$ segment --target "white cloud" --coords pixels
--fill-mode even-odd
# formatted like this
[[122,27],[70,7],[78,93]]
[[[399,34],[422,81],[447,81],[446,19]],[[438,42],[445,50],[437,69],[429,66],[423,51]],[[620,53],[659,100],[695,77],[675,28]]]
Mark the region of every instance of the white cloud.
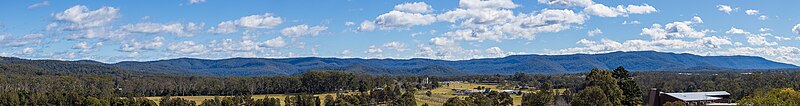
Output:
[[133,40],[125,42],[123,42],[118,50],[118,51],[125,52],[140,52],[146,50],[154,50],[160,48],[164,45],[164,42],[165,38],[160,36],[156,37],[155,36],[152,40],[148,41],[140,42]]
[[733,8],[727,5],[717,5],[718,10],[724,12],[728,14],[730,14],[730,12],[734,10]]
[[546,4],[553,6],[569,7],[573,6],[586,7],[595,4],[592,0],[538,0],[539,3]]
[[287,44],[286,43],[282,37],[278,37],[268,40],[264,41],[264,43],[263,43],[265,46],[277,48],[279,47],[283,47]]
[[776,42],[772,42],[766,41],[766,37],[764,36],[771,36],[771,34],[770,34],[766,33],[768,34],[758,34],[752,35],[754,34],[747,35],[747,42],[751,44],[751,45],[762,46],[773,46],[778,44]]
[[302,24],[303,25],[299,25],[285,28],[282,30],[281,29],[281,34],[288,37],[298,37],[311,35],[309,36],[315,36],[319,34],[319,33],[328,29],[328,27],[324,26],[317,26],[309,27],[308,25]]
[[225,22],[220,23],[215,27],[211,27],[208,31],[208,32],[220,34],[226,34],[233,33],[237,31],[238,31],[236,24],[232,21],[227,21]]
[[655,8],[651,6],[646,4],[642,5],[628,5],[627,7],[620,5],[616,7],[609,7],[602,4],[594,4],[584,8],[583,12],[584,12],[602,17],[612,17],[623,16],[627,17],[628,14],[646,14],[656,12],[658,11]]
[[772,34],[768,33],[757,34],[753,34],[742,29],[734,28],[736,27],[731,27],[731,29],[727,31],[726,30],[726,34],[741,34],[746,36],[747,38],[747,42],[751,44],[751,45],[760,46],[773,46],[778,44],[775,42],[770,42],[766,40],[766,36],[772,36]]
[[175,54],[182,55],[197,55],[205,53],[207,48],[203,45],[202,44],[198,44],[192,41],[182,41],[184,42],[170,44],[170,45],[167,50]]
[[23,54],[25,54],[29,55],[34,53],[35,51],[35,49],[31,48],[24,48],[22,51]]
[[622,25],[623,24],[640,24],[640,22],[636,20],[632,21],[623,21]]
[[76,5],[60,13],[57,13],[52,16],[58,21],[65,22],[65,26],[61,29],[72,30],[77,30],[101,26],[111,22],[120,17],[119,14],[119,9],[112,7],[103,7],[99,9],[91,11],[85,6],[81,5]]
[[[588,18],[584,15],[576,13],[570,10],[551,10],[547,9],[543,10],[538,14],[521,14],[515,17],[512,12],[508,10],[489,10],[492,11],[498,11],[496,12],[487,12],[483,10],[475,12],[466,12],[467,10],[458,9],[450,12],[466,11],[458,13],[465,13],[468,15],[458,15],[448,16],[449,12],[439,16],[440,18],[451,22],[455,22],[458,20],[464,19],[460,25],[466,29],[462,29],[450,32],[445,32],[444,35],[452,37],[457,40],[478,40],[476,41],[491,40],[499,41],[502,39],[516,39],[518,38],[533,39],[537,33],[548,32],[557,32],[571,28],[571,24],[581,24]],[[504,15],[491,15],[501,13]],[[456,18],[445,18],[447,17],[458,17]],[[484,15],[479,13],[489,13]]]
[[250,54],[247,52],[249,52],[259,51],[267,49],[263,47],[268,47],[275,46],[273,47],[281,46],[280,42],[282,38],[275,40],[271,41],[272,45],[266,43],[264,43],[268,41],[260,42],[256,41],[256,36],[242,36],[242,37],[241,41],[235,41],[232,39],[213,40],[208,43],[207,48],[209,50],[215,53],[229,54],[233,55]]
[[103,44],[102,42],[98,42],[92,45],[86,42],[80,42],[78,43],[74,45],[73,45],[72,49],[79,49],[81,52],[86,53],[91,52],[93,48],[96,48],[98,46],[102,46]]
[[81,42],[76,44],[71,48],[76,49],[86,49],[90,48],[89,44],[86,42]]
[[80,31],[66,36],[67,39],[89,39],[98,38],[105,39],[120,38],[131,34],[130,32],[121,30],[122,29],[113,29],[110,27],[104,27],[100,28],[94,28],[82,30]]
[[0,43],[6,43],[2,46],[18,47],[23,46],[36,44],[40,44],[45,43],[45,35],[40,33],[34,33],[30,34],[27,34],[21,37],[15,37],[8,35],[0,35],[1,40],[2,39]]
[[750,32],[747,32],[742,29],[734,28],[736,27],[732,27],[727,31],[724,33],[731,34],[750,34]]
[[466,8],[515,8],[519,6],[511,1],[513,0],[460,0],[459,3],[459,7]]
[[654,12],[657,12],[656,8],[653,7],[647,4],[643,4],[645,5],[628,5],[626,8],[627,12],[631,14],[646,14]]
[[796,24],[791,30],[793,31],[791,32],[795,32],[793,33],[800,35],[800,24]]
[[428,14],[412,13],[397,11],[390,11],[390,12],[380,15],[376,18],[375,23],[377,25],[379,25],[383,28],[391,29],[392,28],[406,28],[414,26],[423,25],[428,25],[436,21],[436,17],[433,15]]
[[767,20],[769,18],[767,16],[763,15],[761,15],[761,17],[760,15],[758,19],[761,20]]
[[344,23],[345,26],[350,26],[355,25],[355,22],[348,22],[350,21]]
[[705,36],[706,32],[710,30],[706,30],[698,31],[693,28],[693,25],[698,23],[702,23],[702,19],[698,18],[700,17],[694,16],[696,17],[693,17],[692,21],[682,21],[669,23],[663,26],[659,24],[654,24],[649,28],[644,28],[642,29],[642,33],[639,34],[642,35],[648,35],[652,37],[650,38],[657,39],[680,38],[700,38]]
[[237,31],[237,28],[260,29],[269,29],[275,27],[280,24],[283,23],[283,18],[274,16],[270,13],[266,13],[262,15],[253,15],[242,17],[240,19],[222,22],[215,27],[213,27],[208,31],[214,33],[219,33],[223,34],[232,33]]
[[398,51],[402,51],[400,52],[407,50],[406,47],[407,46],[403,43],[395,41],[391,41],[393,42],[387,42],[382,45],[382,47],[395,50]]
[[372,54],[378,54],[383,52],[383,50],[374,45],[371,45],[367,51],[365,51],[365,53]]
[[5,38],[9,35],[4,34],[0,34],[0,41],[1,43],[4,39],[5,41]]
[[698,17],[699,16],[694,16],[691,21],[694,23],[703,23],[703,22],[702,18]]
[[429,5],[424,2],[414,2],[412,3],[405,3],[397,5],[394,8],[394,10],[405,12],[416,13],[426,13],[431,12],[433,11],[432,6]]
[[120,27],[123,29],[130,32],[135,33],[145,33],[149,34],[166,33],[174,34],[178,36],[185,37],[189,37],[194,36],[195,33],[201,29],[205,25],[202,23],[198,24],[192,23],[183,24],[179,23],[167,24],[155,23],[151,23],[147,22],[149,23],[144,23],[130,24],[122,26]]
[[347,55],[351,53],[351,50],[343,50],[343,51],[339,53],[342,55]]
[[603,34],[602,30],[601,30],[598,28],[596,28],[596,29],[588,31],[587,34],[589,36],[594,36],[599,34]]
[[762,32],[768,32],[773,30],[770,28],[760,28],[759,31]]
[[759,10],[747,9],[749,10],[745,10],[745,13],[748,15],[756,15],[760,14]]
[[570,10],[547,10],[543,10],[538,14],[532,15],[534,14],[523,15],[517,16],[514,22],[505,24],[500,27],[499,30],[506,34],[511,36],[507,38],[520,38],[533,39],[537,33],[546,32],[557,32],[568,29],[570,28],[571,24],[583,24],[587,18],[587,17],[581,14],[576,13]]
[[436,38],[431,38],[429,41],[433,44],[439,46],[448,46],[457,45],[455,41],[454,40],[443,37],[434,37]]
[[50,5],[49,1],[45,1],[37,3],[31,5],[26,8],[31,9],[39,7],[46,6]]
[[189,0],[189,4],[199,4],[207,1],[205,0]]
[[501,9],[503,10],[495,9],[457,9],[450,11],[437,15],[437,19],[449,22],[454,23],[458,21],[462,21],[460,26],[467,27],[486,27],[486,25],[496,25],[506,23],[514,19],[515,17],[513,11],[509,10]]
[[371,31],[376,29],[376,24],[375,26],[374,22],[368,21],[366,20],[362,22],[358,28],[359,31]]
[[507,55],[510,53],[505,52],[505,51],[498,47],[491,47],[484,50],[484,51],[489,54],[493,57],[502,57]]
[[585,46],[583,47],[577,47],[562,49],[556,52],[560,54],[571,53],[597,53],[613,51],[632,51],[655,50],[670,50],[674,49],[685,50],[710,49],[715,49],[722,48],[721,46],[734,44],[727,38],[720,37],[714,36],[709,37],[705,37],[697,39],[693,41],[688,41],[677,39],[657,39],[649,41],[643,40],[629,40],[622,42],[618,42],[613,40],[607,39],[603,39],[599,42],[582,39],[575,43]]

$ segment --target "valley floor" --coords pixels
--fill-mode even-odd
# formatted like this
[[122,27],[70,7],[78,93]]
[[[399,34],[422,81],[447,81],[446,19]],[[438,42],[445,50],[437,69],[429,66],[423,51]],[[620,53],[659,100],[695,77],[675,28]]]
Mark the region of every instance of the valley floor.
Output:
[[[451,89],[471,89],[476,88],[480,86],[492,89],[493,91],[502,90],[496,85],[485,84],[463,83],[453,83],[448,85],[446,84],[441,87],[435,89],[427,90],[418,90],[415,94],[417,105],[428,104],[432,106],[440,106],[444,104],[448,99],[456,96],[467,97],[464,95],[455,95],[455,91]],[[276,98],[280,99],[281,103],[287,94],[262,94],[260,95],[253,95],[252,97],[253,99]],[[216,96],[173,96],[175,97],[187,99],[195,102],[200,103],[204,100],[208,99],[212,99]],[[514,106],[520,105],[522,100],[521,95],[516,95],[512,94],[511,97],[513,98]],[[327,93],[325,94],[316,94],[314,95],[320,97],[321,102],[325,104],[324,97],[330,95],[336,98],[336,93]],[[145,97],[148,99],[152,100],[156,102],[160,102],[161,97]],[[427,97],[426,93],[427,91],[431,91],[432,95]],[[524,90],[521,92],[533,92],[528,90]],[[563,91],[562,89],[558,91]]]

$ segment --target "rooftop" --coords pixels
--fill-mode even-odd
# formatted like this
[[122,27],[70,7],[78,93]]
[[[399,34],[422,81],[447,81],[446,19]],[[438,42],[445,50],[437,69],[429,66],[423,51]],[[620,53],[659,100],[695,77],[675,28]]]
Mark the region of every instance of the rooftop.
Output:
[[728,96],[731,94],[725,91],[712,91],[710,92],[693,92],[673,93],[665,93],[665,94],[676,98],[685,101],[696,101],[713,100],[717,100],[722,99],[724,98],[720,96]]

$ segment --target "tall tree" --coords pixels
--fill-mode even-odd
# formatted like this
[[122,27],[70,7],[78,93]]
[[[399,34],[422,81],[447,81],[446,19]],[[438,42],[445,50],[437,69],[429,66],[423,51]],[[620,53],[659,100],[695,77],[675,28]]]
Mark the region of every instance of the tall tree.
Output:
[[622,104],[628,106],[635,106],[641,104],[643,100],[641,96],[642,92],[639,88],[639,87],[635,82],[627,70],[621,66],[620,66],[615,69],[614,68],[613,74],[614,78],[618,81],[617,84],[622,89],[624,97],[626,97],[622,100]]
[[622,90],[617,84],[617,80],[612,76],[612,72],[604,70],[596,69],[591,69],[593,70],[586,75],[587,84],[586,87],[578,93],[578,95],[574,98],[578,100],[573,100],[574,105],[580,105],[584,103],[596,104],[601,105],[606,105],[617,106],[622,105],[622,99],[625,98]]

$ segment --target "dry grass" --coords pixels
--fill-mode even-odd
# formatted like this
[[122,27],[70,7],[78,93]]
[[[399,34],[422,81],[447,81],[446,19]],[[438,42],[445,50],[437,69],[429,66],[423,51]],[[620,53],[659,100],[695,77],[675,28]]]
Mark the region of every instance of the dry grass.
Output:
[[[451,89],[471,89],[476,88],[480,86],[492,89],[493,90],[499,90],[496,85],[479,84],[467,83],[453,83],[455,84],[445,85],[441,87],[435,89],[429,90],[420,90],[415,93],[416,101],[419,106],[426,103],[432,106],[440,106],[450,98],[458,96],[463,97],[465,96],[455,95],[454,96],[455,92]],[[253,95],[252,97],[257,100],[267,98],[278,98],[282,103],[287,94],[263,94],[261,95]],[[204,100],[209,99],[213,99],[215,96],[172,96],[175,97],[182,98],[194,101],[199,104]],[[513,100],[514,106],[520,105],[522,100],[521,95],[511,95]],[[336,98],[336,93],[328,93],[326,94],[316,94],[314,95],[320,97],[322,103],[324,103],[324,96],[330,95]],[[158,103],[161,97],[145,97],[148,99],[156,101]],[[428,96],[425,94],[427,91],[431,91],[433,94],[432,96]],[[567,89],[554,89],[560,93]],[[535,91],[524,91],[527,92],[537,92]]]

